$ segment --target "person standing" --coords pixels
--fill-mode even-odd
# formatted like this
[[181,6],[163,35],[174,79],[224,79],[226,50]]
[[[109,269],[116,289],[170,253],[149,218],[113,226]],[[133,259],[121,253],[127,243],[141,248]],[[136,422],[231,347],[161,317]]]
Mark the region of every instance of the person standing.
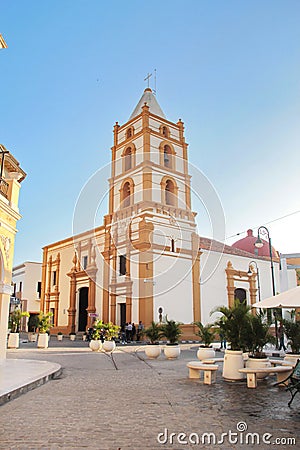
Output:
[[221,344],[220,349],[224,348],[225,350],[226,348],[226,340],[223,333],[221,331],[219,334],[220,338],[220,342]]
[[136,333],[136,328],[134,323],[132,323],[132,341],[136,340],[135,339]]
[[144,327],[143,323],[141,322],[143,321],[139,321],[139,323],[137,329],[137,341],[140,341],[143,333]]
[[132,341],[132,326],[131,322],[129,322],[127,327],[128,335],[128,339],[126,340],[131,341]]
[[281,350],[283,348],[284,351],[286,351],[286,347],[284,343],[284,328],[283,323],[281,320],[279,326],[277,333],[278,338],[279,340],[279,350]]

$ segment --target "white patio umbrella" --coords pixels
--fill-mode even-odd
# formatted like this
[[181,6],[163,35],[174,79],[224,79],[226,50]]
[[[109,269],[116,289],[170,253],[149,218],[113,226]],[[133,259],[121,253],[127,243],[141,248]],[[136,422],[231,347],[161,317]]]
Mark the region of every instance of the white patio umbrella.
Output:
[[253,304],[252,307],[259,308],[288,308],[292,309],[296,308],[300,308],[300,286],[281,293],[275,296],[270,297],[263,300],[259,302]]

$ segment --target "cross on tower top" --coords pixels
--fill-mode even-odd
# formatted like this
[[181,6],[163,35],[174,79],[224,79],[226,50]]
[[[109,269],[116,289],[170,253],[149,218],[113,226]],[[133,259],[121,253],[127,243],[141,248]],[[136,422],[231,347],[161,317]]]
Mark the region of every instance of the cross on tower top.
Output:
[[148,73],[148,74],[144,79],[144,81],[147,81],[147,86],[149,89],[150,85],[149,87],[150,82],[150,78],[152,75],[152,73]]

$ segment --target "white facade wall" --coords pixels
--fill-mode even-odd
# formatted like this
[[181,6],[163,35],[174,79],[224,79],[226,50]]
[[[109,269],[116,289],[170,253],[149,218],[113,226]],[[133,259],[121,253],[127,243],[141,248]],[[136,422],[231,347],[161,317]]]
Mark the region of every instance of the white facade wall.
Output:
[[163,316],[167,315],[169,320],[171,319],[185,323],[191,323],[193,320],[193,306],[192,283],[191,258],[186,258],[178,257],[170,252],[166,252],[161,255],[154,252],[154,277],[155,285],[153,286],[154,296],[154,320],[158,321],[158,308],[163,307]]
[[171,239],[174,239],[175,243],[175,248],[178,248],[190,251],[192,248],[191,233],[193,233],[195,229],[190,222],[185,222],[182,220],[178,219],[174,225],[170,224],[168,217],[164,216],[159,217],[155,216],[152,221],[154,225],[154,230],[152,236],[152,240],[153,244],[170,246]]
[[[297,287],[297,277],[296,270],[294,269],[289,269],[288,272],[288,289],[291,289]],[[283,289],[281,289],[281,292],[283,292]]]
[[12,278],[12,282],[16,284],[16,292],[20,291],[19,290],[20,282],[22,283],[22,300],[27,300],[27,311],[33,313],[38,313],[40,310],[40,299],[38,293],[38,282],[41,282],[42,276],[41,272],[42,264],[37,262],[26,262],[22,264],[13,268]]
[[121,150],[117,152],[117,154],[115,162],[115,176],[120,176],[122,174],[123,164],[123,158],[121,156],[122,151]]
[[294,269],[288,269],[287,262],[286,258],[281,258],[280,282],[281,288],[280,292],[282,292],[293,288],[297,286],[297,277],[296,270]]
[[[273,295],[272,286],[270,262],[249,257],[250,258],[225,253],[209,252],[204,249],[200,259],[200,266],[201,274],[200,279],[201,301],[201,318],[204,323],[210,323],[214,321],[217,316],[215,313],[212,317],[210,314],[212,310],[222,305],[228,306],[227,281],[227,275],[225,270],[229,261],[233,264],[233,269],[248,272],[250,262],[255,260],[259,269],[261,300]],[[249,282],[240,280],[242,281],[235,281],[235,288],[242,288],[246,290],[248,304],[250,304]],[[279,264],[274,262],[274,270],[276,291],[280,290],[279,279]],[[258,292],[257,294],[257,302],[258,300]]]
[[134,203],[138,203],[142,201],[143,199],[143,177],[141,172],[139,172],[135,174],[133,179],[134,183]]

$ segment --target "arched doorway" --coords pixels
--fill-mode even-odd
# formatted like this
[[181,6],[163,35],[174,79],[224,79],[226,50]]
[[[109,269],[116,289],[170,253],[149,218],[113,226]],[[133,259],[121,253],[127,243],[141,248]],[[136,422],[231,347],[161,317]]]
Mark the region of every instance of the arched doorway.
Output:
[[236,288],[234,292],[234,295],[235,299],[238,299],[240,303],[244,303],[246,300],[246,290],[242,288]]
[[88,294],[89,288],[87,287],[81,287],[79,291],[79,308],[78,327],[78,331],[86,331],[87,323],[87,318],[88,298]]

